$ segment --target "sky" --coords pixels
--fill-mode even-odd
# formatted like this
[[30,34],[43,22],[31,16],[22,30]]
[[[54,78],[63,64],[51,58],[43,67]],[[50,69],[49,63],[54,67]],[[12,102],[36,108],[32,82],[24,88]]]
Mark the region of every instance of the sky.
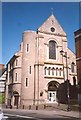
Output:
[[7,64],[7,63],[11,58],[14,54],[15,53],[19,50],[20,46],[20,44],[22,41],[22,33],[27,30],[31,30],[36,31],[51,14],[51,8],[53,8],[53,13],[56,18],[60,24],[63,28],[67,35],[68,42],[68,46],[75,54],[75,44],[74,35],[74,31],[78,30],[80,25],[79,24],[79,3],[77,2],[3,2],[2,5],[2,61],[0,58],[0,63]]

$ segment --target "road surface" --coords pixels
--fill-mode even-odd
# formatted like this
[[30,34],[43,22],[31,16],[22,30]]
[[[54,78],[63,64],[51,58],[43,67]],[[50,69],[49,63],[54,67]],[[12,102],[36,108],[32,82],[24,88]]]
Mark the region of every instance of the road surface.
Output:
[[54,116],[54,118],[48,117],[50,118],[45,118],[47,117],[43,118],[41,115],[41,118],[30,117],[26,116],[15,116],[7,115],[6,117],[4,116],[5,117],[1,120],[79,120],[77,118],[73,119],[75,118],[61,116],[57,117],[59,116]]
[[16,109],[14,110],[3,110],[4,116],[4,118],[2,120],[81,120],[81,119],[79,119],[78,113],[77,115],[75,112],[65,112],[58,110],[51,111],[43,110],[21,110],[17,109],[19,110]]

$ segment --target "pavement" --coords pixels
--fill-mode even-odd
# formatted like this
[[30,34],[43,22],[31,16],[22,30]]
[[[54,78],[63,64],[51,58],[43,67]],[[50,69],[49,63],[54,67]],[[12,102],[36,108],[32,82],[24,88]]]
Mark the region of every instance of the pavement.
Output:
[[33,110],[19,109],[3,109],[3,113],[13,114],[11,113],[16,114],[16,112],[18,116],[20,113],[21,113],[25,115],[29,114],[27,115],[33,115],[34,116],[35,115],[37,117],[36,115],[43,116],[51,116],[58,115],[56,116],[60,115],[58,116],[63,116],[75,118],[80,118],[81,120],[80,112],[76,111],[69,111],[69,112],[61,110],[56,110],[58,109],[52,110]]
[[[67,111],[68,107],[68,105],[66,104],[59,104],[55,103],[57,104],[48,104],[46,105],[46,109],[51,109],[55,108],[60,110]],[[77,104],[73,105],[70,105],[70,110],[73,111],[77,111],[77,112],[80,110],[80,106]]]
[[67,108],[68,106],[64,104],[59,104],[61,105],[55,104],[49,104],[45,105],[33,106],[29,107],[31,106],[25,107],[23,108],[25,109],[22,109],[18,108],[20,109],[15,109],[3,108],[3,112],[6,113],[12,114],[13,113],[14,115],[17,110],[17,115],[19,115],[21,113],[26,115],[29,114],[27,115],[32,115],[35,116],[33,115],[46,116],[52,116],[56,115],[59,116],[57,115],[61,116],[65,116],[75,118],[77,118],[81,120],[81,111],[79,111],[79,106],[77,105],[73,106],[69,106],[71,107],[71,111],[67,111]]
[[[23,118],[29,118],[27,117],[32,118],[40,118],[36,120],[42,119],[42,120],[50,118],[48,119],[52,120],[50,119],[54,120],[54,118],[57,118],[55,120],[57,120],[58,117],[59,120],[63,119],[61,120],[67,120],[65,119],[69,120],[67,119],[71,120],[75,120],[80,119],[79,117],[79,113],[73,112],[72,111],[67,113],[66,111],[54,111],[40,110],[14,110],[16,109],[12,110],[14,109],[10,110],[6,109],[8,110],[4,110],[4,114],[5,112],[6,114],[5,115],[7,116],[12,115],[13,116],[20,117],[21,116],[22,117],[23,115]],[[9,112],[8,113],[7,115],[7,112]]]
[[[27,109],[36,110],[36,109],[39,110],[45,110],[43,109],[48,110],[53,110],[57,109],[60,110],[67,111],[68,105],[67,104],[63,104],[53,103],[49,103],[51,104],[47,104],[35,105],[30,106],[32,105],[30,105],[26,107],[24,105],[24,108],[22,106],[22,109]],[[77,104],[73,105],[70,105],[70,107],[71,111],[75,111],[79,112],[79,111],[81,107]]]

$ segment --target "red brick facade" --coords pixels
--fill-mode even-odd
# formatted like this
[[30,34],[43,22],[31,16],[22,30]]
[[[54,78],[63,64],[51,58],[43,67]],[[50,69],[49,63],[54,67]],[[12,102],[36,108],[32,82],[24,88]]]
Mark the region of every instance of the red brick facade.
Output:
[[[76,47],[76,61],[77,61],[77,77],[78,77],[78,82],[80,86],[80,89],[81,89],[81,29],[77,30],[76,32],[74,32],[74,35],[75,35],[75,47]],[[81,91],[81,90],[80,91]]]

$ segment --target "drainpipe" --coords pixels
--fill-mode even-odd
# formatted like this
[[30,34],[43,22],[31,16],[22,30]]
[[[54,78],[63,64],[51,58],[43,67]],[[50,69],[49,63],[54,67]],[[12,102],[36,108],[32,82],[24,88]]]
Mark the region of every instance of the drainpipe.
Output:
[[38,58],[37,65],[38,77],[38,87],[37,100],[37,104],[39,104],[39,41],[38,30],[37,31],[37,46],[38,50],[37,48],[38,52],[38,57],[37,55]]

